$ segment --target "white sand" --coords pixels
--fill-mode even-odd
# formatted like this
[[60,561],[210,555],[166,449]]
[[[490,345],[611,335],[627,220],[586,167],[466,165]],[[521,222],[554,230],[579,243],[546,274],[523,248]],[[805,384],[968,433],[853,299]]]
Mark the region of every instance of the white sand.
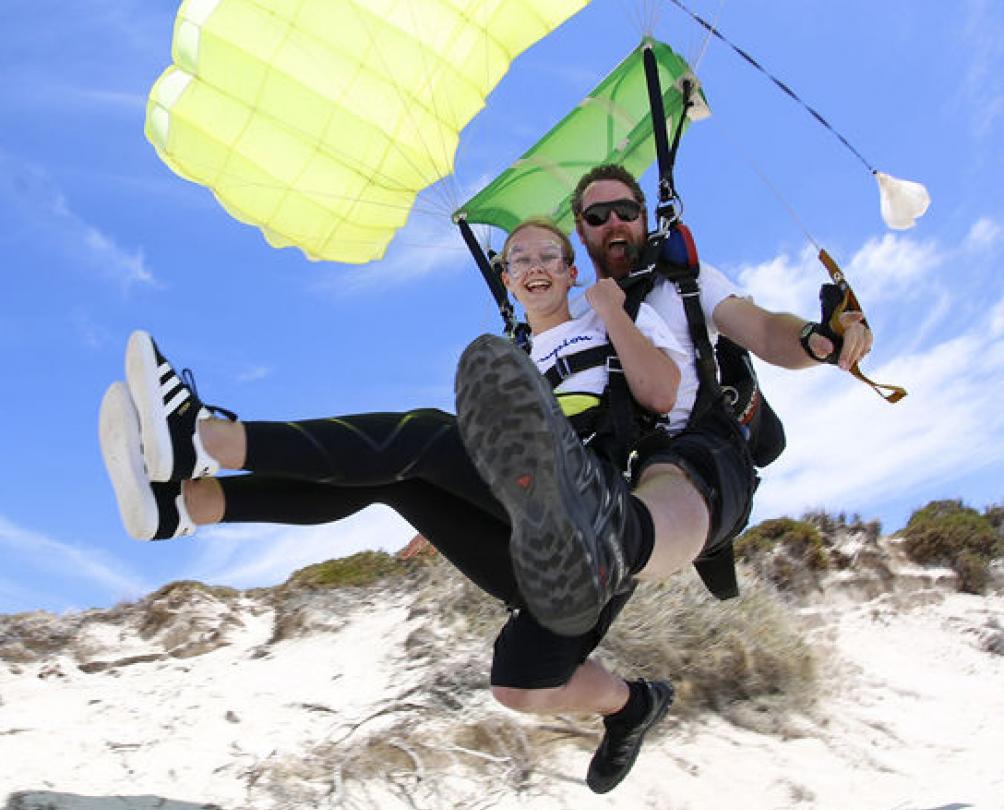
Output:
[[[759,734],[716,717],[671,727],[671,732],[646,747],[632,775],[609,796],[594,796],[581,781],[590,753],[572,744],[554,752],[526,778],[521,792],[498,788],[499,757],[459,753],[457,763],[419,782],[412,772],[388,782],[346,785],[329,769],[313,767],[317,747],[375,736],[395,718],[379,713],[394,700],[406,704],[410,689],[428,680],[430,662],[408,661],[407,637],[424,624],[400,597],[331,614],[307,613],[313,632],[266,646],[273,629],[273,611],[247,599],[225,610],[208,598],[147,639],[140,638],[135,626],[88,625],[74,642],[42,660],[24,664],[0,663],[0,794],[1,810],[198,809],[214,804],[222,808],[373,807],[628,808],[688,809],[730,807],[754,810],[785,807],[901,810],[1004,809],[1004,656],[984,649],[1004,622],[1004,596],[916,593],[909,608],[890,596],[821,611],[828,619],[814,631],[817,643],[836,648],[824,677],[829,691],[811,717],[792,718],[784,736]],[[85,673],[78,664],[162,653],[168,632],[174,641],[224,644],[188,659],[168,656]],[[484,700],[485,710],[507,722],[516,716]],[[226,614],[224,636],[206,630]]]

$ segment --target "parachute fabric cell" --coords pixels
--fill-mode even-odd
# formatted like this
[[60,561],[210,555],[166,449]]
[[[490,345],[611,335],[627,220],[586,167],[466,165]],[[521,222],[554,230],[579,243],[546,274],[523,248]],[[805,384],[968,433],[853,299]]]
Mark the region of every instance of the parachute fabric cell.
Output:
[[698,82],[685,61],[664,44],[647,38],[601,82],[582,102],[496,179],[454,213],[454,220],[466,219],[470,223],[490,224],[508,231],[528,216],[545,215],[553,219],[567,232],[572,229],[571,194],[579,178],[592,167],[604,163],[620,163],[637,177],[656,159],[651,113],[642,57],[645,47],[651,47],[658,63],[664,103],[670,132],[682,113],[682,81],[690,80],[695,88],[687,120],[697,120],[711,114]]
[[207,186],[233,218],[260,228],[271,246],[297,246],[311,259],[361,263],[381,258],[395,231],[405,223],[418,191],[452,173],[459,132],[477,112],[516,56],[584,6],[586,0],[331,0],[184,0],[177,14],[172,47],[173,64],[159,77],[149,93],[145,133],[163,161],[180,176]]

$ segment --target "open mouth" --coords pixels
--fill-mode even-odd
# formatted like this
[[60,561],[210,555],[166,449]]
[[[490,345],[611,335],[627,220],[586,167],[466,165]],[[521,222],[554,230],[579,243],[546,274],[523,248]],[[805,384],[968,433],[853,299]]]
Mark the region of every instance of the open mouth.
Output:
[[524,288],[529,292],[533,293],[545,291],[551,288],[552,284],[550,280],[546,278],[534,278],[524,284]]
[[607,253],[614,258],[627,258],[629,251],[629,245],[628,240],[622,237],[615,237],[607,242],[606,247]]

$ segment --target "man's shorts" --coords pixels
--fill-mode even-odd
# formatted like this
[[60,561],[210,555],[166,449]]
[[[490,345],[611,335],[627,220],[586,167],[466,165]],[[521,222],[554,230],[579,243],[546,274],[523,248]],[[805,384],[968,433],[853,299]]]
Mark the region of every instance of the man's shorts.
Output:
[[747,525],[752,506],[752,498],[759,481],[742,429],[733,417],[720,408],[712,407],[704,416],[674,436],[660,429],[643,437],[636,447],[637,456],[632,465],[634,480],[648,467],[657,463],[669,463],[681,468],[705,500],[710,518],[709,533],[701,553],[695,563],[702,580],[716,596],[723,599],[738,595],[731,542]]
[[633,592],[633,588],[628,592],[616,595],[606,604],[595,626],[587,634],[571,637],[555,634],[538,623],[526,609],[513,610],[508,620],[496,639],[490,681],[493,686],[532,689],[560,687],[569,681],[577,668],[587,659],[603,638]]

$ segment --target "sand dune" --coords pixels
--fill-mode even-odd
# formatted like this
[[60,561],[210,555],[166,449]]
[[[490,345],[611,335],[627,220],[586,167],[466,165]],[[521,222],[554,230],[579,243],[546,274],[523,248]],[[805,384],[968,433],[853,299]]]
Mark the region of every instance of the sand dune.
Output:
[[1004,808],[1004,595],[966,596],[931,577],[852,599],[846,586],[800,609],[814,645],[826,651],[822,697],[810,712],[767,723],[752,707],[735,706],[726,716],[706,714],[684,721],[673,718],[650,740],[630,777],[609,796],[593,796],[582,780],[598,736],[597,723],[581,718],[538,719],[518,716],[494,704],[483,689],[458,688],[485,681],[488,650],[455,650],[455,666],[422,652],[422,634],[450,634],[404,586],[304,594],[280,604],[268,596],[179,587],[126,607],[59,617],[39,613],[0,618],[0,803],[1,810],[182,810],[317,807],[372,808],[651,808],[681,810],[724,807],[931,810]]

